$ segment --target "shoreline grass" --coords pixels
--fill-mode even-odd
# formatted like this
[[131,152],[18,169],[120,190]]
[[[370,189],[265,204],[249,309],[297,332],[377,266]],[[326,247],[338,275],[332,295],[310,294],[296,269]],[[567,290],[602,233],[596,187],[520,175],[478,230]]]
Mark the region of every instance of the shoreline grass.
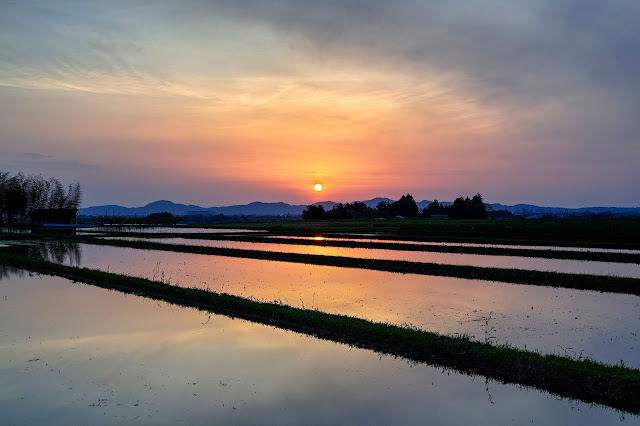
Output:
[[0,251],[0,262],[12,266],[115,290],[226,315],[297,332],[320,338],[418,362],[454,369],[465,374],[480,375],[503,382],[535,387],[561,396],[604,405],[640,415],[640,370],[626,367],[603,364],[589,360],[576,360],[555,355],[545,355],[504,346],[495,346],[461,337],[451,337],[416,329],[377,323],[351,317],[250,300],[239,297],[192,288],[179,287],[149,280],[84,268],[72,267],[12,254],[6,248]]
[[307,254],[274,252],[255,250],[179,245],[142,241],[107,240],[88,237],[77,237],[69,240],[89,244],[186,253],[267,260],[329,266],[375,270],[391,272],[493,281],[506,283],[543,286],[625,294],[640,295],[640,279],[621,277],[524,270],[520,269],[494,268],[463,265],[452,265],[432,263],[424,263],[396,260],[367,259]]

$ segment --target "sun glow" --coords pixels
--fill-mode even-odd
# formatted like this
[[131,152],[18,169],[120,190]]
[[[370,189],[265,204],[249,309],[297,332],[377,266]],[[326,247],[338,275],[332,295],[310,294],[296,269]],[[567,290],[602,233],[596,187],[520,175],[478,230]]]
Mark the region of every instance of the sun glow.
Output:
[[323,185],[319,183],[316,183],[314,186],[314,190],[318,192],[322,191],[323,189]]

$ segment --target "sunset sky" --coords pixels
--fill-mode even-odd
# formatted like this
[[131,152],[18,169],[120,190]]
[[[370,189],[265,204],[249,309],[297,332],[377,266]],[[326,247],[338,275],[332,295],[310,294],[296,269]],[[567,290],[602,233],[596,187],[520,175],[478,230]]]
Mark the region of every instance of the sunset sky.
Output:
[[[448,200],[481,192],[487,202],[529,203],[547,206],[640,206],[640,1],[454,1],[272,0],[162,1],[5,1],[0,2],[0,171],[32,173],[82,184],[85,207],[104,204],[140,206],[159,199],[208,207],[261,201],[303,204],[327,200],[346,202],[384,196],[395,199],[408,192],[417,199]],[[325,186],[319,194],[312,187],[318,181]]]

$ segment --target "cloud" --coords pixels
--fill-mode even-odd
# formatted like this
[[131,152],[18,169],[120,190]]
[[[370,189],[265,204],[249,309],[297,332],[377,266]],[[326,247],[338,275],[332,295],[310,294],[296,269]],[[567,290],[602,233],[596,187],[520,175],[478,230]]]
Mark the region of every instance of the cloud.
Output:
[[[581,2],[533,1],[516,2],[486,1],[449,2],[431,1],[364,2],[355,0],[310,2],[288,1],[233,1],[208,2],[210,15],[221,8],[234,19],[267,23],[286,35],[295,49],[310,58],[339,68],[346,63],[366,65],[367,70],[384,71],[417,80],[443,77],[475,103],[489,108],[516,109],[541,114],[543,109],[562,104],[566,114],[543,117],[552,122],[567,118],[573,120],[569,126],[588,125],[598,112],[612,124],[606,130],[622,138],[639,133],[633,116],[640,107],[640,63],[637,59],[637,51],[640,46],[640,3],[620,1],[604,2],[593,1]],[[589,136],[589,131],[577,136]]]
[[[626,182],[640,179],[640,172],[632,161],[640,156],[640,61],[636,60],[640,41],[640,1],[556,1],[552,0],[496,1],[397,0],[380,2],[356,0],[189,0],[182,2],[159,1],[139,2],[19,2],[2,4],[0,16],[0,85],[19,87],[28,91],[2,89],[19,97],[32,92],[66,92],[59,105],[64,114],[25,101],[20,126],[5,125],[6,134],[29,140],[24,134],[47,128],[72,137],[77,127],[67,126],[80,116],[87,129],[73,140],[118,137],[168,141],[183,137],[198,158],[204,157],[194,139],[223,152],[216,140],[223,140],[235,150],[219,161],[231,164],[238,158],[248,158],[264,169],[275,168],[255,157],[256,146],[269,147],[268,152],[301,152],[313,142],[313,152],[333,152],[338,145],[366,152],[387,150],[385,162],[396,166],[398,186],[433,173],[464,181],[489,174],[513,186],[536,179],[548,186],[555,178],[590,185],[607,180],[609,186],[630,187]],[[24,165],[59,161],[23,157]],[[20,100],[4,104],[4,110],[16,111]],[[95,147],[78,145],[82,159]],[[301,155],[294,163],[303,164]]]
[[89,172],[94,171],[100,168],[97,164],[89,163],[73,160],[59,159],[54,156],[35,153],[1,152],[2,161],[0,164],[0,169],[16,172],[31,173],[50,173],[63,171],[72,173]]

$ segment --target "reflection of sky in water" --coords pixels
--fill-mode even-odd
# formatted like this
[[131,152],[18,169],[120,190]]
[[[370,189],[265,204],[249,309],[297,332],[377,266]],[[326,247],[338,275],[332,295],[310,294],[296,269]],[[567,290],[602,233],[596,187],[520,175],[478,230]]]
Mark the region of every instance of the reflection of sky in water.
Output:
[[207,246],[295,253],[363,258],[376,259],[403,260],[419,262],[506,268],[526,269],[530,270],[620,276],[636,278],[640,278],[640,264],[584,261],[560,259],[548,259],[531,257],[501,256],[451,253],[428,252],[336,247],[313,245],[309,246],[288,244],[260,243],[198,239],[176,238],[155,238],[148,241],[172,244]]
[[[540,392],[466,376],[425,365],[411,365],[403,361],[289,332],[184,308],[52,277],[24,275],[0,281],[0,409],[5,424],[27,423],[31,424],[200,423],[343,424],[512,424],[612,424],[621,422],[620,414],[610,409],[564,400]],[[638,417],[626,416],[631,422]]]
[[448,246],[471,247],[486,247],[505,248],[520,249],[543,250],[574,251],[583,251],[617,253],[623,253],[640,254],[640,250],[595,248],[547,246],[509,245],[503,244],[460,243],[446,242],[429,242],[401,240],[379,239],[374,239],[358,238],[358,239],[342,237],[322,237],[316,236],[312,237],[298,236],[277,236],[277,238],[286,239],[299,239],[319,241],[339,241],[362,242],[391,243],[398,243],[420,245],[428,245],[432,246],[437,245]]
[[409,323],[426,330],[442,333],[466,333],[478,340],[485,340],[486,320],[490,315],[488,328],[495,328],[487,337],[495,337],[494,342],[551,353],[589,356],[606,362],[617,363],[622,359],[629,365],[640,366],[637,332],[640,328],[640,298],[636,296],[450,278],[302,264],[90,245],[81,244],[82,256],[81,266],[165,281],[187,287],[198,287],[268,301],[278,300],[292,306],[319,309],[326,312],[350,315],[383,322],[387,321],[397,324]]

